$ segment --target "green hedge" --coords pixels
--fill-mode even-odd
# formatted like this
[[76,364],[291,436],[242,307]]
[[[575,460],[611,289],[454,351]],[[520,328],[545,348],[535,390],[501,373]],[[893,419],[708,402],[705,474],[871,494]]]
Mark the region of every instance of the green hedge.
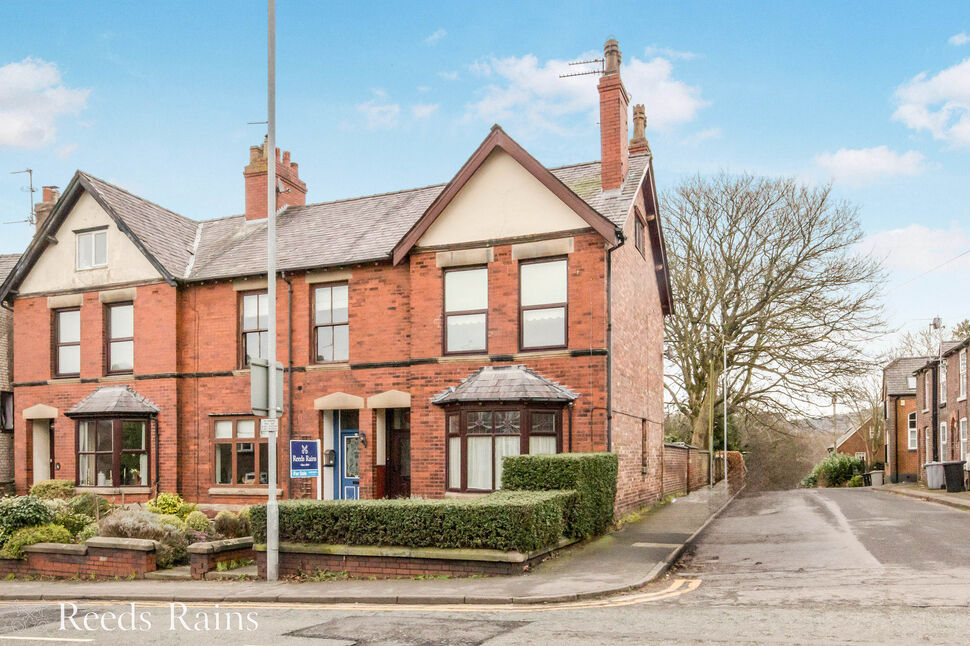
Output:
[[566,508],[565,535],[574,538],[584,538],[605,533],[612,523],[616,493],[618,468],[617,454],[608,453],[565,453],[552,455],[509,456],[504,459],[502,483],[505,490],[571,490],[577,492],[574,501]]
[[[556,544],[564,534],[564,511],[573,503],[574,493],[569,491],[517,492],[500,491],[480,498],[435,500],[415,499],[319,501],[313,500],[292,500],[279,503],[280,541],[304,543],[449,548],[469,548],[529,552]],[[254,505],[250,511],[254,542],[266,542],[266,505]]]

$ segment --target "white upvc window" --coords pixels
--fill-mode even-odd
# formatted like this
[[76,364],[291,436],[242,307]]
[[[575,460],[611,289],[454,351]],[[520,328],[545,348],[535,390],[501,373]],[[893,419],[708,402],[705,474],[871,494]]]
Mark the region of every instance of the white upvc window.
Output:
[[107,228],[94,230],[76,232],[76,270],[82,270],[107,266]]
[[939,461],[947,461],[949,456],[947,449],[947,424],[945,421],[939,423],[939,432],[940,450]]
[[908,450],[915,451],[918,447],[918,440],[917,417],[916,412],[911,412],[908,417]]
[[967,349],[963,349],[959,354],[959,385],[960,399],[966,399],[968,386],[967,379]]
[[[967,418],[962,418],[959,422],[960,444],[960,460],[967,461],[967,450],[968,430],[967,426],[968,422]],[[964,465],[966,470],[967,465]]]
[[940,360],[938,375],[939,387],[939,401],[941,405],[946,403],[947,399],[947,364],[946,360]]
[[931,406],[931,394],[932,384],[930,378],[930,371],[924,371],[922,375],[924,386],[924,402],[923,411],[929,411]]

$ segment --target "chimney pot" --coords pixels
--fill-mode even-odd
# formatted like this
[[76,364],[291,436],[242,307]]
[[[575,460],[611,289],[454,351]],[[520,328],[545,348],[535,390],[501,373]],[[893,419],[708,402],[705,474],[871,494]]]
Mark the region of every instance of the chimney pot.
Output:
[[645,114],[645,108],[643,104],[634,105],[633,114],[634,132],[633,137],[629,143],[629,152],[632,154],[637,154],[649,151],[649,145],[645,135],[645,130],[647,123],[647,118]]
[[622,57],[619,48],[617,40],[611,38],[604,43],[605,75],[619,74],[621,61]]

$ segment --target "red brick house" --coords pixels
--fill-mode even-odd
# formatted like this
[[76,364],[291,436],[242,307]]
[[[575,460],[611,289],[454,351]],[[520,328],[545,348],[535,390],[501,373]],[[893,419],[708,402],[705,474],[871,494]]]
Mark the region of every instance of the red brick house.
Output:
[[867,437],[871,434],[872,428],[872,420],[870,417],[866,422],[851,429],[842,434],[836,441],[834,445],[834,452],[850,455],[861,458],[867,466],[871,466],[874,462],[874,456],[869,454]]
[[266,262],[266,164],[275,162],[282,186],[278,206],[277,355],[286,367],[283,417],[280,424],[279,493],[284,498],[316,495],[313,479],[289,479],[285,451],[289,439],[321,439],[332,460],[322,477],[325,498],[464,495],[500,488],[502,456],[527,452],[614,451],[620,458],[619,510],[655,501],[662,482],[662,318],[673,309],[643,109],[635,110],[635,137],[627,141],[628,96],[619,75],[619,49],[607,42],[605,74],[599,82],[602,161],[546,169],[497,125],[448,184],[325,203],[305,204],[306,188],[288,154],[253,146],[245,172],[246,214],[213,220],[193,221],[80,171],[75,175],[0,291],[0,299],[14,310],[17,490],[50,476],[74,479],[78,487],[141,501],[159,491],[177,491],[190,500],[211,503],[253,503],[265,498],[268,454],[250,409],[248,361],[267,352]]
[[929,357],[902,357],[891,362],[883,370],[882,395],[885,425],[885,459],[886,477],[888,482],[912,482],[918,480],[921,464],[919,454],[919,426],[917,406],[917,379],[913,372],[927,363]]
[[941,344],[939,356],[931,358],[915,370],[917,398],[917,422],[919,437],[920,480],[925,482],[925,470],[921,466],[929,461],[968,460],[968,420],[970,413],[966,396],[969,389],[967,359],[970,338],[962,341],[949,341]]
[[[13,368],[13,317],[10,309],[0,308],[0,495],[13,492],[14,486],[14,416],[12,376]],[[4,281],[20,257],[16,254],[0,254],[0,281]]]

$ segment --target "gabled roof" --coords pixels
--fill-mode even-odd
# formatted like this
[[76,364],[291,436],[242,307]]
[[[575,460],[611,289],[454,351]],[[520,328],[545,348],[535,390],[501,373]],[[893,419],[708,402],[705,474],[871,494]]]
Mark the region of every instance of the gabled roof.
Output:
[[126,385],[100,387],[81,400],[65,414],[69,417],[79,417],[95,415],[151,415],[159,413],[159,409],[155,404]]
[[[55,231],[84,191],[91,195],[168,282],[224,279],[265,273],[266,219],[247,221],[243,215],[196,222],[86,173],[78,170],[52,212],[42,231],[35,237],[0,289],[0,301],[7,301],[52,239]],[[277,218],[278,248],[277,266],[280,271],[294,271],[392,260],[394,250],[427,213],[453,182],[337,201],[285,207]],[[651,189],[647,201],[655,205],[650,153],[630,155],[628,175],[620,189],[603,192],[600,181],[601,166],[599,161],[545,169],[498,127],[486,139],[490,146],[513,152],[523,160],[574,207],[596,224],[596,229],[612,236],[628,222],[638,190]],[[648,220],[652,241],[661,240],[661,245],[653,245],[657,267],[663,267],[663,280],[659,280],[666,304],[669,300],[669,284],[658,216]]]
[[836,450],[850,438],[872,422],[872,418],[870,416],[866,421],[842,434],[836,441],[835,446]]
[[969,337],[961,341],[954,341],[948,342],[948,346],[942,352],[942,356],[945,357],[949,356],[969,346],[970,346],[970,337]]
[[893,361],[883,369],[886,392],[887,396],[915,395],[916,391],[915,387],[910,387],[909,378],[931,358],[927,357],[901,357]]
[[567,402],[575,400],[579,395],[573,391],[545,378],[523,365],[510,366],[485,366],[463,380],[459,385],[450,387],[432,398],[432,403],[438,405],[462,402],[513,402],[522,401],[545,402]]
[[0,254],[0,284],[5,280],[13,269],[20,258],[20,254]]
[[421,237],[447,207],[494,150],[500,149],[509,155],[607,240],[613,244],[617,238],[616,225],[591,206],[528,153],[496,124],[492,126],[491,132],[402,239],[395,246],[392,253],[392,262],[396,265],[404,259]]

